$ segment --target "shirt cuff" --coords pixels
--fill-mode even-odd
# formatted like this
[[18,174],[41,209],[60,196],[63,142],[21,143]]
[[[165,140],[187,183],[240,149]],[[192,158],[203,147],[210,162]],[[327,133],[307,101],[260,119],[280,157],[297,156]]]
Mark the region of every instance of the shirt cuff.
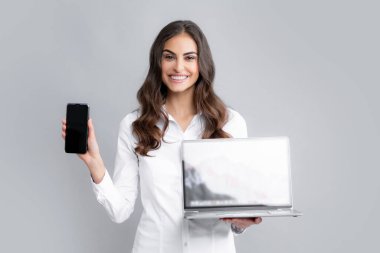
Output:
[[236,235],[242,234],[245,230],[245,228],[240,228],[235,225],[236,224],[231,223],[231,228],[232,232]]

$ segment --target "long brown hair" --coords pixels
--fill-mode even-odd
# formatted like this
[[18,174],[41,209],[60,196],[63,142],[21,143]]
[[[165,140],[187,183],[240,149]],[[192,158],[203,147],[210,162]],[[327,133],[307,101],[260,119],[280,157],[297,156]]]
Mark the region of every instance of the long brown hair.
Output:
[[[162,82],[161,65],[162,54],[165,42],[178,34],[185,33],[189,34],[197,44],[198,50],[199,77],[195,84],[194,98],[194,102],[197,113],[202,112],[202,116],[205,120],[204,129],[202,136],[203,139],[212,138],[227,138],[231,136],[221,129],[225,124],[228,117],[226,107],[222,100],[216,95],[213,88],[213,84],[215,73],[215,68],[210,49],[206,38],[200,28],[193,21],[175,21],[165,26],[160,32],[153,43],[150,52],[150,62],[148,74],[143,84],[136,95],[140,105],[139,117],[132,123],[133,133],[137,138],[138,142],[134,152],[144,156],[148,156],[148,152],[159,148],[165,132],[169,123],[167,114],[162,109],[168,93],[166,85]],[[162,130],[155,124],[162,118],[165,122]]]

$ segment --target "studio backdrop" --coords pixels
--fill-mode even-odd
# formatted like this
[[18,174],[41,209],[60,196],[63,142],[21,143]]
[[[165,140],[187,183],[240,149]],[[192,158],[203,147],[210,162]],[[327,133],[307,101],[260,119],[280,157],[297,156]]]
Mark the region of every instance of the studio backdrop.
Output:
[[215,90],[228,106],[238,111],[246,119],[249,137],[278,136],[290,136],[294,205],[305,214],[299,218],[264,218],[260,225],[250,227],[244,234],[235,237],[237,253],[263,252],[267,253],[284,252],[379,252],[378,229],[380,225],[377,213],[380,208],[380,156],[379,49],[379,4],[374,1],[295,1],[190,1],[62,0],[0,1],[0,167],[1,171],[0,252],[92,252],[130,252],[142,207],[138,200],[132,218],[121,224],[114,224],[96,200],[91,188],[89,171],[76,155],[64,153],[64,142],[61,137],[60,123],[64,116],[67,102],[88,102],[104,162],[112,175],[119,123],[124,116],[137,107],[136,93],[147,73],[150,47],[155,37],[163,26],[174,20],[189,19],[197,23],[206,35],[212,51],[216,67]]

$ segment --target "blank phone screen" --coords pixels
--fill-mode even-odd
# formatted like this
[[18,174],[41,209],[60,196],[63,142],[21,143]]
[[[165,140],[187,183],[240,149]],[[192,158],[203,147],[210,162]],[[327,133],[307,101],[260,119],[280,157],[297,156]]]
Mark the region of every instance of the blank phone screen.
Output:
[[88,104],[67,104],[66,125],[65,151],[68,153],[79,153],[83,154],[87,152],[87,142],[88,130],[87,126],[88,116]]

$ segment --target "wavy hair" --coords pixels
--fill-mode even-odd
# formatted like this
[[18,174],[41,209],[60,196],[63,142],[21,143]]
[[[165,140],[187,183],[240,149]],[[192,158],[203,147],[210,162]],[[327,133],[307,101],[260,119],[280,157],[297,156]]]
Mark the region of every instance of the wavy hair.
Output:
[[[199,77],[195,84],[194,99],[194,103],[197,113],[201,112],[202,116],[205,120],[202,139],[215,138],[227,138],[232,137],[222,129],[228,118],[226,106],[223,102],[215,93],[213,87],[213,83],[215,75],[215,68],[210,49],[206,38],[200,28],[193,21],[174,21],[165,26],[158,34],[150,49],[149,68],[147,76],[143,84],[137,92],[137,98],[140,105],[140,110],[139,117],[132,123],[133,133],[137,138],[138,142],[135,148],[135,152],[143,156],[149,156],[148,151],[157,149],[161,146],[161,142],[169,124],[168,116],[162,108],[165,102],[168,93],[166,85],[162,82],[161,65],[161,60],[165,42],[173,37],[182,33],[188,33],[196,43],[198,50]],[[155,124],[161,119],[163,119],[164,125],[162,130]]]

